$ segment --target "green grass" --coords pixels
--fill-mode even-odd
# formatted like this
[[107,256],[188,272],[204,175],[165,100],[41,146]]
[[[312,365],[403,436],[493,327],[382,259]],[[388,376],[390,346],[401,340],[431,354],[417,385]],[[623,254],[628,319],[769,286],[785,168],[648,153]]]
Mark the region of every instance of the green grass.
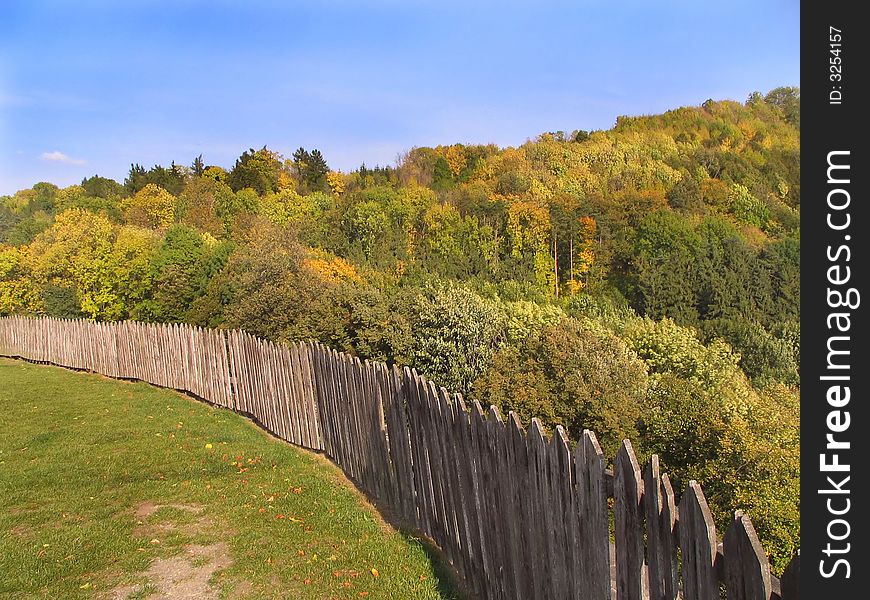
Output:
[[[159,591],[159,584],[146,576],[150,566],[161,559],[183,555],[191,546],[225,543],[232,564],[213,573],[210,583],[224,598],[458,598],[443,570],[422,542],[389,528],[336,468],[321,457],[274,440],[238,415],[144,383],[119,382],[56,368],[0,358],[0,595],[4,598],[71,598],[104,597],[119,586],[128,585],[130,598],[147,598]],[[210,562],[202,557],[191,560],[194,567]]]

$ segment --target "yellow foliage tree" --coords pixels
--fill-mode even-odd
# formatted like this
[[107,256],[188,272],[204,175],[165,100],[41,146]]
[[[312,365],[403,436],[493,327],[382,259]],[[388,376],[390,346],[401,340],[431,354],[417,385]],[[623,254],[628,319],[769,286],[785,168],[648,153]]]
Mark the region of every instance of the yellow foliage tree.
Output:
[[15,312],[36,313],[41,311],[42,303],[37,287],[26,266],[28,255],[28,247],[24,246],[20,248],[0,245],[0,315],[6,315]]
[[349,280],[357,282],[361,280],[360,276],[354,266],[350,263],[342,258],[331,255],[323,251],[315,249],[311,249],[308,256],[303,261],[303,265],[314,273],[321,279],[330,283],[338,283]]
[[225,183],[227,178],[227,172],[224,168],[217,166],[209,166],[202,173],[201,177],[208,179],[212,179],[219,182]]
[[164,229],[169,227],[174,221],[176,205],[176,199],[172,194],[155,184],[149,183],[132,197],[124,200],[122,204],[126,221],[130,224],[157,229]]
[[345,176],[343,173],[336,171],[329,171],[326,176],[327,183],[334,195],[339,196],[344,193],[346,187]]
[[550,229],[550,218],[547,208],[537,203],[526,201],[515,201],[508,206],[507,223],[507,230],[510,237],[511,247],[511,254],[515,257],[519,257],[529,251],[537,252],[542,250],[546,253],[548,248],[547,239]]
[[284,192],[295,191],[298,185],[298,180],[288,172],[283,170],[278,174],[277,183],[279,192]]
[[460,174],[467,165],[467,160],[462,145],[458,144],[448,146],[444,154],[444,156],[454,177],[458,178]]
[[71,209],[58,215],[53,226],[36,237],[29,247],[27,264],[36,285],[49,284],[74,289],[81,310],[91,318],[112,320],[129,317],[136,303],[143,298],[150,285],[149,274],[151,258],[157,246],[158,236],[154,232],[133,226],[114,226],[105,216],[80,209]]

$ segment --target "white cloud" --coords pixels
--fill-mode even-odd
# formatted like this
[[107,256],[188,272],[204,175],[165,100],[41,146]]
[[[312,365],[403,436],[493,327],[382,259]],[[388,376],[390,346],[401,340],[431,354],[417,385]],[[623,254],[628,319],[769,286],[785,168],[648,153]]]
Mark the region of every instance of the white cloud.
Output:
[[56,150],[51,152],[45,152],[40,155],[41,159],[47,161],[58,162],[73,165],[82,165],[86,163],[86,160],[73,158],[59,151]]

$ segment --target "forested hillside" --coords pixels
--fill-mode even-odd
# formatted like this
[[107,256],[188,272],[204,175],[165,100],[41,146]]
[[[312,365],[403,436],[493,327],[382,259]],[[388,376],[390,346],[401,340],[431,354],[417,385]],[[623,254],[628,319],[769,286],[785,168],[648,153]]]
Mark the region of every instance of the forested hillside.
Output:
[[575,439],[586,428],[596,431],[610,457],[623,437],[632,438],[640,455],[658,453],[681,490],[690,478],[702,483],[716,517],[721,520],[737,507],[748,511],[777,570],[783,568],[799,542],[799,342],[800,100],[797,88],[777,88],[766,95],[754,94],[744,103],[716,100],[654,116],[619,118],[612,130],[545,133],[516,148],[458,144],[409,150],[393,167],[362,167],[350,173],[332,171],[319,151],[300,149],[287,158],[265,148],[245,151],[231,168],[206,165],[200,156],[189,166],[132,166],[123,184],[96,175],[64,189],[45,182],[0,199],[0,314],[23,313],[108,320],[131,319],[239,328],[275,340],[313,339],[363,357],[413,366],[446,387],[528,418],[539,416],[550,426],[563,424]]

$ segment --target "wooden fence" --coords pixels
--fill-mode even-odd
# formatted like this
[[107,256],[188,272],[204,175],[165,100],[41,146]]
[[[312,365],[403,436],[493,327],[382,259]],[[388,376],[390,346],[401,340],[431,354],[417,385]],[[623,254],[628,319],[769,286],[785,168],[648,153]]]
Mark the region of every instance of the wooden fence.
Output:
[[413,370],[362,360],[313,343],[276,344],[239,331],[208,330],[192,326],[7,317],[0,319],[0,354],[138,380],[188,392],[216,405],[250,415],[272,434],[303,447],[324,452],[366,493],[384,503],[392,513],[433,539],[478,598],[520,599],[719,600],[723,588],[729,600],[798,599],[799,555],[792,560],[781,582],[773,577],[749,517],[737,511],[720,544],[701,486],[690,481],[679,502],[655,455],[641,468],[628,439],[622,444],[610,471],[594,434],[586,430],[575,445],[560,426],[549,437],[537,418],[526,429],[513,412],[504,418],[495,407],[467,406],[461,396],[437,387]]

